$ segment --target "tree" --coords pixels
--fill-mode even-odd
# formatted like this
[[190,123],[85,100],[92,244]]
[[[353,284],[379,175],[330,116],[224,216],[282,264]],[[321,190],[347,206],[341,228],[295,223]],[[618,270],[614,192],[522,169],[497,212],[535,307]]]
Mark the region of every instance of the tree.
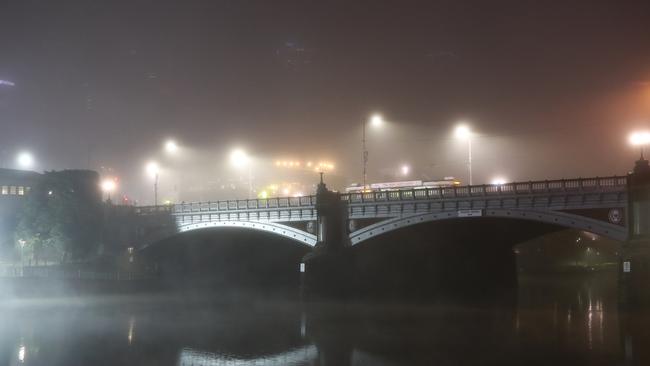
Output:
[[46,172],[39,183],[29,192],[25,206],[20,216],[18,227],[16,231],[16,242],[23,240],[25,244],[22,251],[28,255],[37,263],[42,260],[57,258],[62,263],[72,260],[85,259],[96,252],[100,242],[102,226],[102,213],[101,196],[98,192],[98,173],[87,171],[71,171]]

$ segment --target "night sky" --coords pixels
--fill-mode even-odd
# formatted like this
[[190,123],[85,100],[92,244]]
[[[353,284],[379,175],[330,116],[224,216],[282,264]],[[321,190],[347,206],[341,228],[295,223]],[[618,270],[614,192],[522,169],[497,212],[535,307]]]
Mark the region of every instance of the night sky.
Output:
[[478,135],[474,141],[475,183],[488,182],[495,174],[518,180],[625,174],[639,153],[626,143],[629,131],[650,127],[650,1],[340,1],[103,1],[17,1],[0,0],[0,80],[12,81],[16,86],[0,85],[0,159],[4,166],[13,167],[15,153],[22,148],[33,151],[38,163],[37,170],[111,167],[123,182],[123,190],[137,197],[146,186],[141,167],[150,158],[160,158],[163,139],[172,137],[194,154],[192,160],[179,166],[200,166],[208,176],[225,174],[223,167],[230,149],[239,145],[258,158],[270,162],[279,157],[335,160],[338,174],[359,182],[361,166],[361,120],[378,111],[390,122],[382,131],[369,131],[370,180],[380,180],[402,163],[411,164],[414,178],[456,176],[466,180],[465,146],[451,136],[456,121],[466,119]]

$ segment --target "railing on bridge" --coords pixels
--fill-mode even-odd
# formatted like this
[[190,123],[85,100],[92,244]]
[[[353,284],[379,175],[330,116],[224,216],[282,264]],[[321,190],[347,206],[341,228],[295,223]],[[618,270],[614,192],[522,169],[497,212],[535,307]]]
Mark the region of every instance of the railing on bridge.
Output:
[[[341,199],[349,203],[375,202],[380,201],[423,200],[472,197],[524,195],[580,192],[584,193],[620,191],[627,188],[627,176],[613,176],[609,177],[585,178],[505,183],[498,185],[482,185],[436,188],[425,188],[402,190],[342,194]],[[241,212],[253,210],[258,211],[269,211],[283,209],[295,209],[308,208],[313,209],[316,203],[316,195],[298,197],[281,197],[262,199],[232,200],[182,203],[171,205],[149,206],[136,207],[136,214],[151,214],[170,213],[176,215],[199,213]]]
[[233,200],[217,201],[182,203],[174,205],[172,212],[176,214],[208,212],[227,212],[247,210],[257,210],[285,208],[313,208],[316,202],[316,195],[311,196],[293,197],[282,197],[262,199]]
[[456,198],[492,196],[503,196],[575,192],[598,192],[619,191],[627,187],[627,176],[622,176],[569,179],[545,181],[518,182],[499,184],[435,188],[421,188],[393,191],[382,191],[359,193],[341,194],[341,199],[349,203],[357,203],[383,201],[389,201]]
[[134,208],[134,212],[139,215],[149,215],[162,214],[171,213],[173,210],[173,205],[167,204],[166,205],[150,206],[138,206]]

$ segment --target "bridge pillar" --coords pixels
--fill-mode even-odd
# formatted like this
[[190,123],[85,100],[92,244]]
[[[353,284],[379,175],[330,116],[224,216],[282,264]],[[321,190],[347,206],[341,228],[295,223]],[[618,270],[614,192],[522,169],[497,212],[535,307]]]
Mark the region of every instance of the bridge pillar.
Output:
[[633,307],[646,305],[650,305],[650,166],[648,161],[642,157],[635,164],[634,170],[628,176],[628,209],[627,216],[629,232],[627,241],[623,243],[619,268],[619,298],[621,305]]
[[303,297],[346,297],[349,290],[349,280],[352,267],[352,257],[349,252],[350,245],[349,236],[347,232],[347,204],[341,200],[340,193],[328,190],[325,184],[321,172],[321,180],[316,193],[317,227],[317,243],[312,252],[303,257],[302,290]]

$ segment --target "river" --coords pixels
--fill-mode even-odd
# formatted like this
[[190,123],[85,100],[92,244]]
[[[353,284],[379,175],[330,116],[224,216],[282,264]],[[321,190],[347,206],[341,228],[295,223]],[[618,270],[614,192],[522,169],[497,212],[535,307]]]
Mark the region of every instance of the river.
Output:
[[186,366],[221,365],[319,365],[323,366],[378,365],[650,365],[650,312],[626,312],[618,309],[615,274],[597,274],[585,276],[564,275],[520,279],[520,290],[512,301],[483,302],[471,305],[443,301],[424,303],[317,303],[303,304],[272,299],[260,299],[246,295],[225,299],[214,296],[206,298],[192,294],[31,299],[4,300],[1,305],[0,324],[0,365],[85,365],[182,365]]

